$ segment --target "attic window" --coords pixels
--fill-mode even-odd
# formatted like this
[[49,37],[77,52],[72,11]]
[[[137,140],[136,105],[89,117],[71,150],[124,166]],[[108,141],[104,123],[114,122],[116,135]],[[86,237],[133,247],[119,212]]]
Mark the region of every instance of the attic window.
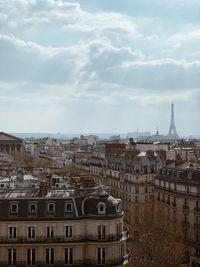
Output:
[[106,210],[106,204],[102,202],[100,202],[100,204],[99,202],[97,206],[98,208],[98,214],[105,214]]
[[116,207],[116,211],[119,212],[121,212],[121,203],[118,203]]
[[65,212],[72,212],[72,203],[65,203]]

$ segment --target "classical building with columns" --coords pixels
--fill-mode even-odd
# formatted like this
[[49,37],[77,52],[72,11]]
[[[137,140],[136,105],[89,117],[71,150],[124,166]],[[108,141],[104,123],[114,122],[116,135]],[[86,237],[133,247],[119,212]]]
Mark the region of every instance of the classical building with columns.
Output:
[[7,153],[21,152],[22,150],[22,148],[23,140],[19,138],[9,134],[2,132],[0,132],[0,152]]

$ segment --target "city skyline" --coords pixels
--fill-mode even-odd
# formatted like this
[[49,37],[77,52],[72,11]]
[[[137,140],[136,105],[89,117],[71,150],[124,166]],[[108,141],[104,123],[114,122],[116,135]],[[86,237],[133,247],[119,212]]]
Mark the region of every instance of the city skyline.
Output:
[[81,0],[75,1],[55,0],[13,0],[0,2],[0,115],[1,130],[5,132],[94,133],[123,133],[134,132],[138,127],[140,131],[148,131],[154,134],[158,127],[160,134],[168,134],[170,122],[170,105],[173,99],[175,106],[176,129],[180,136],[195,135],[200,135],[200,127],[198,120],[200,109],[200,54],[198,49],[200,42],[200,17],[199,12],[200,2],[196,0],[187,1],[179,0],[174,1],[160,0],[154,0],[150,2],[146,0],[124,1],[105,0],[99,1]]

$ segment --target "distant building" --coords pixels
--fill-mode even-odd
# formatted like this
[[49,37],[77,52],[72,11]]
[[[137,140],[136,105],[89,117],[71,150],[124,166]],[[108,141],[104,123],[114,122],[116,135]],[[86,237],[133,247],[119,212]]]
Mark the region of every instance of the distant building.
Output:
[[151,136],[151,133],[149,132],[140,132],[136,131],[138,132],[131,132],[126,135],[128,136],[126,137],[135,139],[142,138],[140,139],[145,138]]
[[8,153],[15,152],[21,152],[22,150],[22,148],[23,140],[19,138],[9,134],[2,132],[0,132],[0,152],[4,152]]

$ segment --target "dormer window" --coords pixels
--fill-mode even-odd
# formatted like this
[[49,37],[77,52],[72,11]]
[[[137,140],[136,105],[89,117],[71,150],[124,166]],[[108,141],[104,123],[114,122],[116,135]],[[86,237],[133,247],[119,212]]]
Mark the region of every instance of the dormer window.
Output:
[[18,204],[16,203],[11,203],[10,206],[10,214],[12,215],[16,215],[18,212]]
[[48,203],[47,207],[47,211],[49,214],[53,214],[55,211],[55,203]]
[[116,206],[116,210],[117,212],[121,212],[121,203],[118,203]]
[[106,212],[106,204],[102,202],[100,202],[100,204],[99,202],[97,206],[98,208],[98,214],[105,214]]
[[29,214],[36,214],[37,212],[37,204],[35,203],[30,203],[29,206]]
[[66,213],[71,212],[72,212],[73,207],[72,204],[73,203],[65,203],[65,212],[68,212]]

